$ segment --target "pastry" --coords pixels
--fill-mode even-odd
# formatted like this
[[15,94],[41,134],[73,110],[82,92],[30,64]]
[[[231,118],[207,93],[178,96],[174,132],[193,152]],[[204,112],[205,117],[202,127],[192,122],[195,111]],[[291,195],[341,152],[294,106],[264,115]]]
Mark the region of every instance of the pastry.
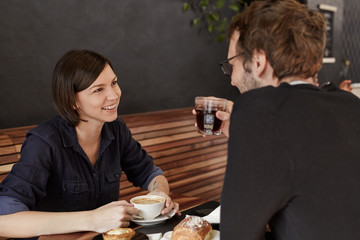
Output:
[[205,220],[204,221],[201,217],[195,216],[189,216],[184,219],[177,225],[174,228],[171,236],[171,240],[208,240],[212,239],[213,232],[211,224]]
[[102,234],[104,240],[129,240],[135,235],[135,231],[133,229],[129,228],[120,228],[116,229],[113,229],[106,232]]

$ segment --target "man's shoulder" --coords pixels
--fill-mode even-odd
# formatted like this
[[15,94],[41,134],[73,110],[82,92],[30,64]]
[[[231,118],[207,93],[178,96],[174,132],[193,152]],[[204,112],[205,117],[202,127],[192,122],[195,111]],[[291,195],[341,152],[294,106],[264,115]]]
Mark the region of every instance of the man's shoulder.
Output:
[[235,102],[235,107],[243,110],[244,111],[264,111],[268,112],[269,111],[278,105],[283,102],[287,95],[286,90],[276,87],[270,86],[260,88],[251,90],[240,95],[240,96]]

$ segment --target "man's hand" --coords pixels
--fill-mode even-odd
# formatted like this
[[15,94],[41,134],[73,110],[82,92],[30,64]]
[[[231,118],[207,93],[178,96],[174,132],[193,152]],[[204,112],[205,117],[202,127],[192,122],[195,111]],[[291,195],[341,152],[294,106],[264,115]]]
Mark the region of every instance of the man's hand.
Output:
[[[225,136],[229,137],[230,117],[233,109],[233,107],[234,103],[228,99],[226,107],[226,111],[217,111],[216,113],[216,117],[223,121],[221,129],[221,131]],[[192,112],[195,116],[196,114],[196,110],[194,109],[193,108]],[[196,126],[196,123],[195,124]]]

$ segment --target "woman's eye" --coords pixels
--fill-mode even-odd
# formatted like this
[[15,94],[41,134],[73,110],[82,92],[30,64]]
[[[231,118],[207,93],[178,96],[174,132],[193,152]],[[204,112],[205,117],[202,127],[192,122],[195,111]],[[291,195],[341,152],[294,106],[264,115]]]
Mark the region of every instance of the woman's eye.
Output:
[[95,90],[94,93],[96,93],[102,91],[102,88],[99,88]]
[[112,85],[116,85],[117,84],[117,80],[114,80],[112,83]]

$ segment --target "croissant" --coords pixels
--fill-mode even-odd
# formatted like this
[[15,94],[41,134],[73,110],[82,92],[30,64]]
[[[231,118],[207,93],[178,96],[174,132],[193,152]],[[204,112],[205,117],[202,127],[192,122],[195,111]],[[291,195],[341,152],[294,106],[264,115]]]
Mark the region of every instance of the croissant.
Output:
[[135,235],[135,231],[133,229],[129,228],[120,228],[116,229],[113,229],[106,232],[102,234],[104,240],[129,240]]
[[213,235],[213,232],[211,224],[205,220],[204,221],[201,217],[195,216],[189,216],[184,219],[177,225],[174,228],[171,236],[171,240],[211,240]]

